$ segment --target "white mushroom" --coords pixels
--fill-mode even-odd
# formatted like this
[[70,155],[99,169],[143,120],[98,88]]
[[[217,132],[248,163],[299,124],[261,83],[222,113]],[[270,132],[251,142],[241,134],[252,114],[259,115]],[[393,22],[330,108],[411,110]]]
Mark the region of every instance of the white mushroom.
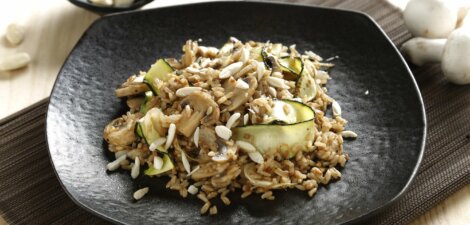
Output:
[[441,0],[411,0],[407,5],[403,13],[405,23],[409,30],[414,36],[432,38],[446,38],[457,26],[459,11],[463,14],[464,12],[462,3],[457,3],[457,1]]
[[470,84],[470,61],[469,63],[470,55],[470,29],[460,28],[451,33],[445,46],[442,58],[442,69],[445,76],[453,83],[462,85],[466,84]]
[[137,95],[139,94],[150,90],[148,85],[144,83],[143,82],[143,77],[144,76],[141,75],[137,76],[132,76],[127,79],[120,87],[115,90],[115,93],[117,97],[123,97]]
[[431,39],[427,38],[417,37],[418,38],[413,38],[406,42],[402,46],[402,50],[408,57],[409,61],[418,66],[421,66],[427,63],[440,63],[441,59],[447,39]]
[[470,13],[462,21],[461,27],[453,31],[447,40],[445,39],[437,39],[415,38],[412,39],[403,44],[402,49],[403,52],[408,55],[411,62],[419,66],[428,63],[434,63],[441,62],[442,70],[445,76],[452,82],[456,84],[470,84],[470,64],[467,62],[470,57]]

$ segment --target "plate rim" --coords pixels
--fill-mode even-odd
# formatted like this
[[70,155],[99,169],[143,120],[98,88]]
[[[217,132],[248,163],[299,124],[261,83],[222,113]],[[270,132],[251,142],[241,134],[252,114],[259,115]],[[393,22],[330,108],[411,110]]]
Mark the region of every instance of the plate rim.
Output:
[[93,214],[110,222],[127,225],[128,223],[118,220],[103,213],[97,211],[93,208],[82,202],[75,196],[68,189],[60,178],[53,160],[49,142],[48,122],[50,115],[50,107],[53,100],[54,94],[59,78],[61,77],[64,66],[74,52],[74,49],[82,43],[83,37],[87,35],[88,31],[99,23],[113,17],[129,14],[139,14],[145,12],[158,11],[163,9],[185,7],[196,5],[231,4],[236,4],[240,3],[247,4],[276,5],[280,5],[292,7],[309,8],[347,13],[365,18],[377,29],[388,43],[393,49],[401,61],[413,83],[413,87],[416,92],[421,110],[422,121],[422,132],[419,153],[415,166],[406,183],[396,195],[385,203],[367,211],[359,216],[340,223],[341,224],[349,224],[363,221],[383,211],[403,196],[409,188],[416,176],[422,161],[425,149],[428,126],[424,102],[420,89],[412,72],[403,56],[386,33],[374,19],[369,15],[360,11],[352,9],[341,9],[323,6],[311,5],[300,3],[276,2],[270,2],[259,0],[216,0],[208,2],[197,2],[178,4],[134,11],[125,11],[108,14],[103,16],[92,22],[88,28],[82,34],[64,61],[59,71],[51,92],[47,109],[45,126],[46,128],[46,142],[48,150],[49,159],[52,165],[55,174],[62,188],[72,201],[81,208]]
[[123,12],[128,11],[132,11],[140,8],[153,1],[155,0],[138,0],[131,5],[127,7],[118,7],[100,6],[94,5],[86,0],[82,1],[78,0],[68,0],[70,3],[76,6],[90,11],[96,13],[100,14],[115,13]]

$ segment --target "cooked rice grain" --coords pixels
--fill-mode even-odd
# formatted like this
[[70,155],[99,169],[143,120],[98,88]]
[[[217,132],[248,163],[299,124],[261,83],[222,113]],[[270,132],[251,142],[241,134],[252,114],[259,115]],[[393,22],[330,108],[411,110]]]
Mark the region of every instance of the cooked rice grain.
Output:
[[146,187],[141,189],[140,189],[134,192],[133,197],[135,200],[139,200],[148,193],[149,189],[150,188]]

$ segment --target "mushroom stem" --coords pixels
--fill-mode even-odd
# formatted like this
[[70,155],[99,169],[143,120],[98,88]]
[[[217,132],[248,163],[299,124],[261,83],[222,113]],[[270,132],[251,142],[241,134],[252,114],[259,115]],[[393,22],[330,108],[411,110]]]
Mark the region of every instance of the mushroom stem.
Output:
[[[194,91],[182,100],[181,105],[184,106],[189,104],[194,111],[190,116],[186,115],[182,116],[178,121],[177,128],[179,132],[187,137],[190,137],[201,123],[206,125],[210,125],[214,123],[219,120],[220,112],[217,103],[212,99],[210,95],[204,92],[200,91]],[[209,107],[211,107],[214,109],[210,115],[205,115]]]
[[197,111],[193,113],[188,120],[182,121],[180,122],[183,122],[179,124],[182,124],[181,128],[178,129],[178,131],[187,137],[189,137],[193,134],[197,127],[200,123],[201,119],[203,118],[205,114]]
[[432,39],[417,37],[418,38],[413,38],[409,40],[403,44],[401,49],[408,57],[411,62],[417,66],[421,66],[427,63],[437,63],[441,62],[442,57],[447,39]]
[[402,49],[403,52],[408,55],[409,60],[414,64],[420,66],[426,63],[441,62],[442,70],[445,76],[453,83],[462,85],[470,83],[470,65],[467,59],[470,58],[470,32],[469,25],[465,25],[464,27],[459,28],[452,32],[448,39],[437,39],[415,38],[412,39],[403,44]]

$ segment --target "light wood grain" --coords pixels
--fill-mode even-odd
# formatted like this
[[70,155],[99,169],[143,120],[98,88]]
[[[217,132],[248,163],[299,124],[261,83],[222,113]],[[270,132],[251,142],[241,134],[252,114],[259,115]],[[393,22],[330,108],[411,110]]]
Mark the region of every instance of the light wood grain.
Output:
[[470,185],[467,186],[452,195],[444,201],[433,208],[415,220],[411,225],[470,225]]
[[[82,34],[91,23],[100,16],[77,7],[64,0],[36,1],[32,0],[3,1],[0,10],[1,19],[0,24],[0,57],[10,53],[23,51],[29,53],[33,60],[28,67],[14,71],[0,73],[0,119],[34,103],[50,95],[51,90],[59,70],[66,57]],[[414,221],[411,225],[447,225],[470,224],[470,184]],[[23,43],[16,47],[8,45],[2,33],[11,22],[15,22],[25,25],[27,29],[26,38]],[[157,0],[143,8],[149,8],[191,2],[190,0]],[[399,8],[404,8],[408,0],[392,0]],[[0,225],[7,224],[0,216]]]
[[82,9],[77,8],[66,1],[57,0],[49,1],[15,0],[2,3],[7,5],[0,8],[0,14],[2,18],[0,21],[0,31],[4,31],[8,25],[13,22],[25,25],[26,29],[26,39],[17,47],[9,45],[3,35],[0,42],[0,57],[15,52],[26,52],[30,54],[32,61],[28,67],[10,72],[1,72],[0,77],[0,119],[50,95],[51,90],[59,70],[69,52],[86,29],[98,16]]
[[0,216],[0,225],[7,225],[6,221]]

